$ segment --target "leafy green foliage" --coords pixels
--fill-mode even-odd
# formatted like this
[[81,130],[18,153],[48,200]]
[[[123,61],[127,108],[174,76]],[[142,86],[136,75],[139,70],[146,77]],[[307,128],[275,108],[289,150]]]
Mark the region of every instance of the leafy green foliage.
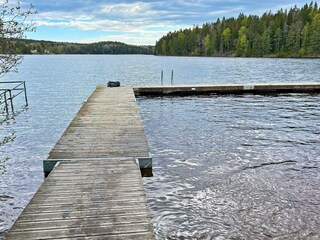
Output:
[[248,56],[257,57],[264,56],[287,57],[320,57],[320,10],[317,3],[312,2],[309,4],[305,4],[302,8],[294,7],[288,11],[282,9],[275,13],[267,12],[261,16],[251,15],[247,16],[241,13],[238,18],[220,19],[213,23],[208,23],[204,24],[200,27],[196,25],[192,28],[170,32],[164,36],[156,43],[155,50],[155,55],[173,55],[196,56]]
[[[17,54],[153,54],[153,46],[140,46],[128,45],[123,43],[117,42],[101,42],[88,44],[70,43],[61,42],[43,41],[32,40],[22,39],[13,39],[10,44],[11,44],[11,49]],[[3,45],[0,49],[0,54],[6,49]]]

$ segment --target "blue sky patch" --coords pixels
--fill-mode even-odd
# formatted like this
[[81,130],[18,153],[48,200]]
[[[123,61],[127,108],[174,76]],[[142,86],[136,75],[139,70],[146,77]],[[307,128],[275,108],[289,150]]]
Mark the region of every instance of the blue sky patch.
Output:
[[275,12],[281,8],[288,9],[296,4],[299,8],[307,2],[298,0],[271,0],[267,1],[247,0],[181,0],[173,1],[169,0],[119,1],[87,0],[23,0],[23,5],[32,3],[39,13],[33,17],[37,27],[37,32],[33,33],[28,33],[27,37],[32,39],[77,42],[118,41],[134,44],[143,45],[154,45],[157,40],[168,32],[184,28],[189,28],[196,24],[202,25],[207,22],[213,22],[218,18],[227,17],[236,17],[242,12],[246,14],[255,14],[260,15],[269,10]]

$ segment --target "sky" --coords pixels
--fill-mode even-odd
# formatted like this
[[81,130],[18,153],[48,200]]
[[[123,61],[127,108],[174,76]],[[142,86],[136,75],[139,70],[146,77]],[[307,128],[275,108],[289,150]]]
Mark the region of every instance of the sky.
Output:
[[179,0],[175,1],[171,0],[149,0],[135,1],[125,0],[121,1],[91,0],[22,0],[21,3],[24,8],[32,3],[38,12],[37,15],[32,16],[37,28],[36,32],[32,33],[27,33],[27,38],[41,40],[61,41],[87,43],[102,41],[118,41],[130,44],[141,45],[155,45],[156,41],[166,34],[170,31],[187,28],[209,22],[213,22],[222,17],[237,17],[239,13],[260,15],[269,10],[274,12],[282,8],[287,9],[296,5],[299,7],[303,6],[308,1],[292,0]]

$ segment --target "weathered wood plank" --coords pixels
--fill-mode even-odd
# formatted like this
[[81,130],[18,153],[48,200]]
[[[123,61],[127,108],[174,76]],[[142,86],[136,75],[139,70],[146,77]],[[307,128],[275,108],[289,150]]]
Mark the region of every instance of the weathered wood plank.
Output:
[[[129,234],[134,236],[135,233],[144,233],[146,238],[143,239],[154,239],[150,232],[150,228],[149,224],[140,223],[142,224],[122,224],[118,225],[114,224],[110,226],[111,225],[93,226],[89,226],[85,225],[80,228],[77,226],[71,228],[65,229],[50,229],[45,231],[41,230],[22,231],[20,232],[12,231],[9,236],[13,239],[55,239],[68,238],[77,239],[80,237],[85,237],[89,240],[91,236],[101,236],[101,239],[118,239],[116,238],[111,238],[111,236],[116,236],[114,237],[120,236],[124,234]],[[126,239],[132,239],[131,237]]]
[[121,216],[126,215],[124,216],[129,216],[137,214],[146,216],[147,212],[145,211],[145,207],[138,207],[136,208],[115,209],[111,209],[108,211],[112,214],[107,215],[102,211],[93,211],[91,212],[79,210],[77,211],[73,211],[71,215],[71,213],[60,212],[42,213],[35,213],[26,215],[22,215],[19,217],[19,221],[14,224],[18,224],[21,222],[34,222],[36,225],[38,222],[47,221],[57,221],[69,219],[73,219],[90,218],[92,219],[106,217],[112,218]]
[[[54,222],[46,221],[40,222],[35,225],[33,222],[24,222],[16,225],[19,227],[19,231],[41,230],[54,229],[66,229],[71,225],[75,226],[79,223],[79,219],[69,219],[67,220]],[[87,226],[91,226],[104,225],[106,226],[116,224],[132,224],[136,223],[143,224],[148,224],[148,220],[146,220],[144,215],[134,215],[130,216],[123,216],[119,217],[115,220],[116,219],[106,218],[95,218],[95,222],[89,221],[88,222]]]
[[139,167],[144,166],[151,166],[147,141],[144,132],[141,119],[132,88],[111,88],[99,87],[87,100],[50,153],[48,159],[44,161],[45,172],[54,169],[39,189],[7,235],[7,239],[151,239],[155,239],[149,210],[147,204]]
[[141,119],[138,108],[136,104],[134,93],[132,88],[128,87],[114,88],[98,87],[94,93],[87,100],[55,146],[50,153],[48,159],[84,158],[93,157],[104,158],[111,157],[149,157],[149,151],[147,141],[144,132]]
[[[111,167],[118,173],[117,178],[113,171],[109,171],[109,166],[106,161],[92,160],[70,161],[61,162],[48,177],[40,188],[7,235],[7,239],[42,239],[79,238],[91,238],[95,236],[100,238],[121,239],[154,239],[153,227],[151,223],[151,218],[147,205],[139,168],[135,160],[112,160],[109,162]],[[62,188],[59,183],[66,179],[68,183],[66,188]],[[122,175],[120,169],[127,165],[126,172]],[[92,174],[95,168],[99,169],[99,174]],[[99,180],[100,184],[95,184],[95,180]]]

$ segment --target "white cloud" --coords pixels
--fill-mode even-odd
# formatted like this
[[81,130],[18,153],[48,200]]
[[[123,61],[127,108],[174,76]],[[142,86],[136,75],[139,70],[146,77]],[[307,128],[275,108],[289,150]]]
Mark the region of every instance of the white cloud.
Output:
[[[60,33],[65,29],[72,28],[82,32],[91,31],[101,32],[102,40],[120,40],[130,43],[152,44],[167,32],[182,28],[187,28],[193,25],[214,21],[219,17],[237,17],[241,11],[247,14],[260,14],[268,10],[271,5],[276,11],[282,7],[287,8],[294,5],[291,0],[272,0],[268,1],[240,0],[178,0],[174,1],[164,0],[142,0],[138,1],[128,0],[123,0],[119,1],[113,0],[108,1],[102,0],[65,0],[61,1],[53,0],[22,0],[23,3],[33,1],[35,6],[40,5],[40,10],[38,16],[36,16],[36,23],[39,28],[44,27],[59,28]],[[79,39],[79,42],[83,41],[88,42],[95,41],[89,37],[85,39]]]
[[76,12],[64,13],[66,12],[53,12],[49,11],[51,12],[46,12],[38,13],[35,17],[35,19],[37,19],[40,21],[45,21],[43,20],[52,21],[59,21],[76,20],[93,20],[94,18],[94,17],[87,14],[83,14]]
[[246,10],[242,7],[238,7],[236,8],[231,8],[225,9],[214,11],[209,12],[208,14],[212,15],[213,16],[219,16],[223,15],[224,16],[228,16],[232,14],[232,15],[236,13],[238,14],[243,11]]
[[123,16],[130,17],[135,17],[141,15],[139,14],[144,14],[149,12],[151,9],[150,3],[142,2],[137,2],[135,3],[130,3],[110,4],[106,4],[101,6],[102,8],[101,12],[106,14],[113,15]]
[[76,28],[80,30],[87,31],[118,32],[122,32],[125,34],[131,34],[129,39],[133,38],[132,34],[137,34],[144,35],[139,38],[142,39],[144,38],[150,40],[151,38],[154,40],[158,39],[169,31],[181,27],[179,28],[188,27],[185,25],[177,25],[174,20],[163,20],[159,19],[159,16],[167,15],[165,17],[173,19],[179,17],[179,14],[170,14],[170,12],[159,10],[153,10],[154,3],[137,2],[133,3],[105,4],[100,6],[100,11],[97,11],[94,16],[89,13],[84,13],[82,10],[81,13],[75,12],[66,13],[64,12],[44,12],[39,14],[36,22],[37,26],[57,27],[68,28]]
[[[36,22],[37,26],[63,27],[69,27],[67,28],[73,27],[77,28],[81,30],[86,30],[107,31],[105,32],[115,31],[131,33],[136,33],[151,34],[154,32],[159,32],[163,31],[164,32],[174,27],[186,27],[183,25],[176,25],[171,22],[158,22],[136,21],[125,21],[111,20],[106,19],[106,20],[89,21],[81,20],[73,20],[55,21],[39,20]],[[148,29],[152,29],[155,28],[160,29],[156,31]]]

